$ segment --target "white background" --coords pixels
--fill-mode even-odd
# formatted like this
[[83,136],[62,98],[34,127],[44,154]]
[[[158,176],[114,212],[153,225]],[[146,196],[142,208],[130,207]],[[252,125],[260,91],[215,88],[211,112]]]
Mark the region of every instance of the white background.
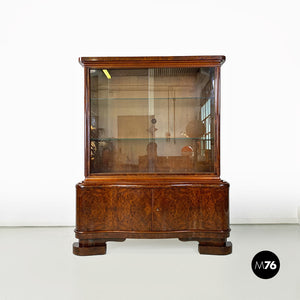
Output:
[[300,59],[298,1],[267,1],[263,0],[247,1],[162,1],[56,1],[30,1],[13,0],[0,2],[0,52],[1,56],[0,77],[0,118],[1,144],[0,167],[1,171],[0,214],[0,225],[75,225],[75,184],[83,179],[83,70],[76,60],[81,56],[216,55],[226,55],[227,59],[222,68],[222,108],[221,153],[222,178],[231,184],[231,219],[232,223],[279,222],[298,222],[297,210],[300,205],[299,173],[300,161],[299,155],[300,151],[299,131],[300,127],[299,75]]

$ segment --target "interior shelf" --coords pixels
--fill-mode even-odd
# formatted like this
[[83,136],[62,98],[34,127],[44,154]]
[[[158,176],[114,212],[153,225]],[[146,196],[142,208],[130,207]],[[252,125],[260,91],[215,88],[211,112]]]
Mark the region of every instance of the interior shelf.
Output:
[[189,141],[196,140],[206,141],[210,141],[213,139],[206,139],[201,137],[195,138],[185,137],[167,138],[163,137],[155,138],[148,137],[150,138],[90,138],[90,141],[94,141],[98,142],[103,141],[152,141],[152,142],[157,140],[158,141],[164,141],[170,140],[168,141],[181,140],[185,140]]
[[99,98],[91,97],[91,100],[94,101],[102,101],[106,100],[113,101],[118,101],[122,100],[127,101],[135,100],[142,101],[147,101],[151,99],[158,100],[171,100],[175,99],[176,100],[199,100],[210,99],[214,99],[215,97],[216,96],[211,96],[209,97],[178,97],[172,98],[174,97],[166,98],[155,98],[157,97],[151,98],[133,98],[135,97],[129,98],[109,98],[111,97],[103,98]]

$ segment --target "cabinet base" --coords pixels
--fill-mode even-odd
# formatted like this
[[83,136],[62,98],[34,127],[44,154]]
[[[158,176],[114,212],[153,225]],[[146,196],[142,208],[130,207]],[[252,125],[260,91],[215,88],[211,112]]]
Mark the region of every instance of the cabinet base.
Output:
[[[232,253],[232,243],[228,241],[222,242],[221,244],[219,240],[210,240],[208,243],[205,238],[204,240],[192,238],[179,238],[180,241],[199,241],[198,250],[200,254],[219,255],[227,255]],[[106,254],[107,246],[106,242],[109,240],[95,239],[93,240],[81,240],[78,242],[73,243],[73,254],[80,256],[101,255]],[[125,239],[112,239],[109,241],[125,241]]]
[[73,244],[73,254],[78,255],[101,255],[106,254],[106,243],[112,241],[123,241],[128,238],[147,239],[176,238],[182,241],[196,241],[200,244],[198,249],[200,254],[225,255],[232,253],[232,245],[227,240],[230,231],[229,224],[229,184],[219,179],[201,180],[197,177],[188,179],[188,176],[176,177],[169,177],[160,176],[156,178],[139,175],[135,177],[123,179],[117,178],[87,179],[83,182],[76,185],[76,224],[75,235],[79,242]]

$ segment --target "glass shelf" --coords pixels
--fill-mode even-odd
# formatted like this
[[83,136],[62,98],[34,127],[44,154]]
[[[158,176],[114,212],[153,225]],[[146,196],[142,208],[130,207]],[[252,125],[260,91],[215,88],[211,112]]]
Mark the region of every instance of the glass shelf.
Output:
[[[147,101],[150,99],[148,98],[133,98],[135,97],[129,98],[109,98],[111,97],[105,98],[99,98],[91,97],[91,100],[94,101],[103,101],[107,100],[112,101],[118,101],[122,100],[127,101],[135,100],[142,101]],[[199,100],[214,99],[215,97],[216,96],[212,96],[208,97],[178,97],[172,98],[174,97],[166,98],[153,98],[151,99],[158,100],[172,100],[173,102],[174,98],[176,100]]]
[[90,141],[100,142],[103,141],[154,141],[172,141],[172,142],[177,140],[184,141],[192,141],[197,140],[206,141],[210,141],[213,139],[207,139],[200,137],[195,138],[185,137],[172,138],[160,137],[154,138],[151,137],[147,138],[91,138]]

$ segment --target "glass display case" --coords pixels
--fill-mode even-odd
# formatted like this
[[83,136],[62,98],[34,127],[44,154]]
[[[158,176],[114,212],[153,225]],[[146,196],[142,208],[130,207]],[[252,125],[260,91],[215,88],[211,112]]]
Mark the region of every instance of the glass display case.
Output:
[[116,69],[109,70],[97,69],[89,69],[91,90],[90,99],[91,104],[90,113],[90,172],[94,174],[101,173],[198,173],[213,173],[215,169],[214,144],[214,116],[215,104],[214,85],[215,69],[207,67],[201,68],[172,68]]
[[[227,254],[231,252],[231,244],[225,240],[229,234],[228,201],[228,184],[220,179],[220,157],[219,140],[220,66],[225,61],[225,56],[195,56],[189,57],[90,57],[80,58],[80,62],[85,68],[85,181],[77,185],[77,209],[76,236],[80,241],[74,244],[74,253],[80,255],[102,254],[106,253],[106,242],[114,240],[120,241],[129,237],[142,238],[177,237],[182,240],[198,240],[200,253]],[[207,231],[215,230],[213,238]],[[206,223],[205,218],[216,218],[213,222],[209,219]],[[121,213],[122,220],[117,221]],[[213,206],[215,213],[210,211]]]

